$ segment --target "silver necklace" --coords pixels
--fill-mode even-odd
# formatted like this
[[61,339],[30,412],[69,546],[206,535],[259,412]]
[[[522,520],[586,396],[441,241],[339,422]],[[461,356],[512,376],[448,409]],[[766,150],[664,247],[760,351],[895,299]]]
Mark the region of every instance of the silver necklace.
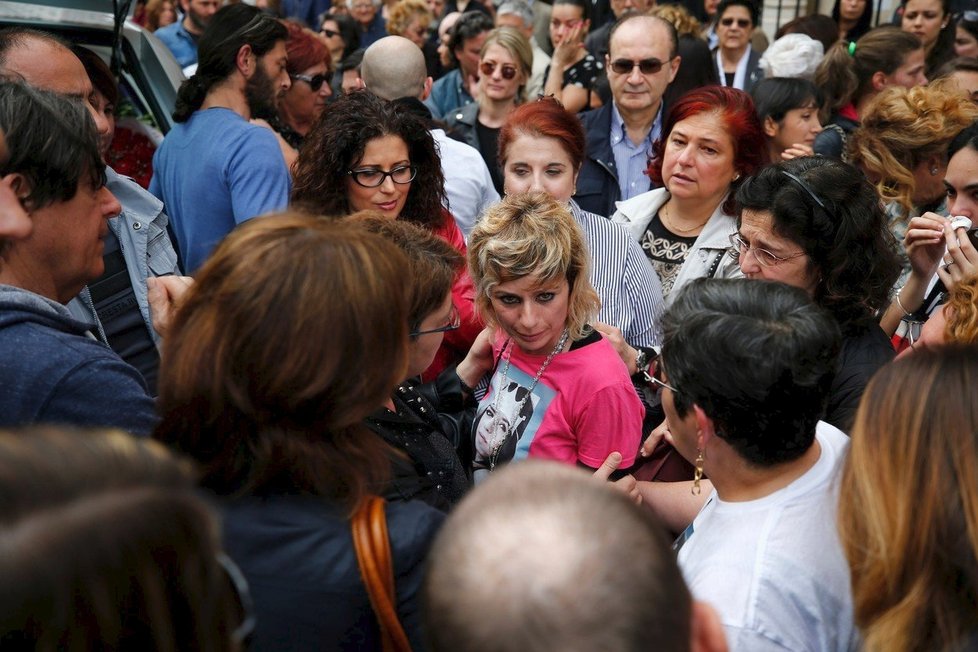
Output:
[[504,429],[500,434],[500,422],[499,401],[503,390],[508,382],[508,373],[510,366],[513,345],[510,339],[506,362],[503,369],[501,380],[497,388],[493,408],[494,412],[492,425],[493,445],[489,459],[489,471],[494,470],[501,449],[515,430],[512,426],[518,418],[537,383],[552,360],[564,347],[569,337],[569,330],[565,328],[555,346],[538,370],[529,387],[527,392],[518,405],[512,418],[509,422],[511,425],[508,431]]

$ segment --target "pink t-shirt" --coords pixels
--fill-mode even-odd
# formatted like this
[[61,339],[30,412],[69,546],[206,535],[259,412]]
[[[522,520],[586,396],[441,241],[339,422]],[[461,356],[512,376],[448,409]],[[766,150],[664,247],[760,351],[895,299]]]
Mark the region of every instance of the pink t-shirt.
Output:
[[[644,410],[622,360],[607,340],[594,332],[575,348],[555,356],[532,391],[531,398],[522,402],[536,374],[546,359],[547,355],[528,355],[509,343],[503,332],[493,344],[495,358],[504,352],[494,372],[488,392],[480,403],[475,423],[475,467],[479,476],[481,471],[513,459],[540,458],[597,468],[611,452],[618,451],[623,457],[621,469],[633,465],[641,441]],[[500,388],[507,357],[512,355],[505,386]]]

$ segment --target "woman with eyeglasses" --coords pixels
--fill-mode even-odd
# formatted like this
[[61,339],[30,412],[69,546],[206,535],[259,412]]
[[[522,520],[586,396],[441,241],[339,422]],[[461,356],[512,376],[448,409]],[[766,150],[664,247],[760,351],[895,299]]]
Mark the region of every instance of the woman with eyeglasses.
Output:
[[[197,275],[169,327],[160,382],[160,422],[153,437],[197,462],[198,480],[221,510],[226,550],[249,582],[255,610],[253,652],[289,650],[381,650],[378,621],[362,579],[351,535],[350,519],[365,498],[382,490],[390,480],[389,445],[364,425],[364,419],[387,400],[408,369],[409,294],[402,278],[410,266],[399,247],[353,224],[290,212],[247,222],[224,239]],[[391,551],[396,613],[414,650],[423,650],[418,598],[425,557],[444,514],[420,501],[389,501],[384,509]]]
[[278,114],[269,121],[272,127],[293,150],[286,155],[286,163],[292,165],[305,137],[324,110],[331,95],[331,55],[318,36],[295,21],[283,21],[288,30],[286,48],[288,56],[287,71],[293,84],[277,104]]
[[489,390],[480,401],[473,430],[475,478],[477,482],[502,464],[529,457],[546,459],[597,469],[613,451],[621,453],[621,469],[631,466],[637,455],[644,411],[625,366],[612,344],[591,326],[601,301],[589,280],[591,263],[582,231],[565,204],[542,192],[509,195],[488,209],[470,235],[469,265],[478,290],[477,306],[492,332],[481,338],[458,368],[459,379],[474,388],[485,374],[490,374]]
[[467,407],[458,375],[450,369],[444,370],[433,383],[422,384],[419,379],[422,372],[429,367],[446,334],[460,328],[460,315],[453,302],[452,285],[464,266],[464,257],[441,239],[426,230],[404,221],[387,220],[369,212],[352,216],[348,219],[368,232],[377,234],[396,245],[407,258],[408,268],[404,275],[409,302],[408,366],[403,380],[386,401],[366,418],[364,424],[388,443],[393,477],[384,494],[388,500],[420,500],[446,512],[460,500],[470,486],[471,443],[469,439],[472,413]]
[[320,34],[325,37],[333,65],[337,65],[353,52],[360,48],[360,41],[356,22],[349,15],[341,14],[328,14],[323,17]]
[[[373,210],[392,220],[401,219],[427,229],[450,244],[463,255],[466,250],[465,239],[451,214],[445,208],[444,177],[435,144],[423,121],[408,109],[384,101],[367,91],[356,91],[342,96],[331,104],[310,133],[293,168],[294,178],[291,199],[293,207],[318,215],[338,217],[362,210]],[[461,327],[447,334],[431,368],[424,375],[429,380],[447,366],[462,359],[482,329],[482,324],[475,312],[473,282],[464,270],[453,286],[454,303],[461,315]]]
[[620,203],[611,220],[625,226],[642,247],[661,281],[667,304],[671,295],[695,277],[740,277],[740,269],[727,255],[730,234],[736,230],[733,195],[744,178],[751,175],[767,162],[767,145],[750,96],[739,90],[713,85],[689,92],[670,108],[662,124],[663,137],[654,143],[648,174],[660,187]]
[[714,53],[718,75],[721,85],[750,92],[754,84],[763,77],[763,72],[759,67],[761,54],[753,49],[751,42],[751,35],[758,22],[759,16],[757,5],[751,0],[722,0],[717,10],[716,29],[718,45]]
[[894,351],[877,320],[877,312],[888,305],[890,291],[901,269],[876,190],[855,167],[826,158],[808,157],[782,162],[764,169],[744,183],[735,195],[740,211],[737,221],[737,232],[730,236],[731,254],[747,278],[779,281],[805,290],[817,304],[833,316],[843,333],[843,344],[824,420],[848,433],[861,396],[872,374],[894,357]]
[[513,110],[525,100],[525,88],[532,71],[532,47],[524,34],[512,27],[499,27],[489,33],[481,49],[479,69],[479,88],[477,101],[450,112],[446,117],[446,130],[450,136],[479,150],[487,165],[497,192],[503,194],[503,177],[498,158],[498,144],[500,130]]

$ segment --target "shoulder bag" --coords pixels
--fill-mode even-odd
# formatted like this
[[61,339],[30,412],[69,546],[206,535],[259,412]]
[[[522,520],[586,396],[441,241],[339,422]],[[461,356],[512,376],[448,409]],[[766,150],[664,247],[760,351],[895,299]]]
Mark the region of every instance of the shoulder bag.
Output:
[[396,613],[396,599],[390,543],[387,529],[384,499],[378,496],[369,496],[360,502],[351,520],[353,538],[359,569],[380,628],[383,652],[411,652],[410,644]]

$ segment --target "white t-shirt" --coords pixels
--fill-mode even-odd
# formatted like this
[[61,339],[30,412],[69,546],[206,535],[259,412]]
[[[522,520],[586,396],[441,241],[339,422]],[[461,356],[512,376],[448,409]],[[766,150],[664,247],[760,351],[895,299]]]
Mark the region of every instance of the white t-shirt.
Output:
[[858,634],[853,622],[849,569],[841,547],[836,524],[839,477],[849,442],[845,434],[827,423],[819,422],[815,434],[822,451],[814,466],[788,486],[764,498],[745,502],[723,502],[714,492],[681,538],[678,562],[694,597],[711,604],[719,613],[732,652],[783,651],[839,652],[858,649]]

